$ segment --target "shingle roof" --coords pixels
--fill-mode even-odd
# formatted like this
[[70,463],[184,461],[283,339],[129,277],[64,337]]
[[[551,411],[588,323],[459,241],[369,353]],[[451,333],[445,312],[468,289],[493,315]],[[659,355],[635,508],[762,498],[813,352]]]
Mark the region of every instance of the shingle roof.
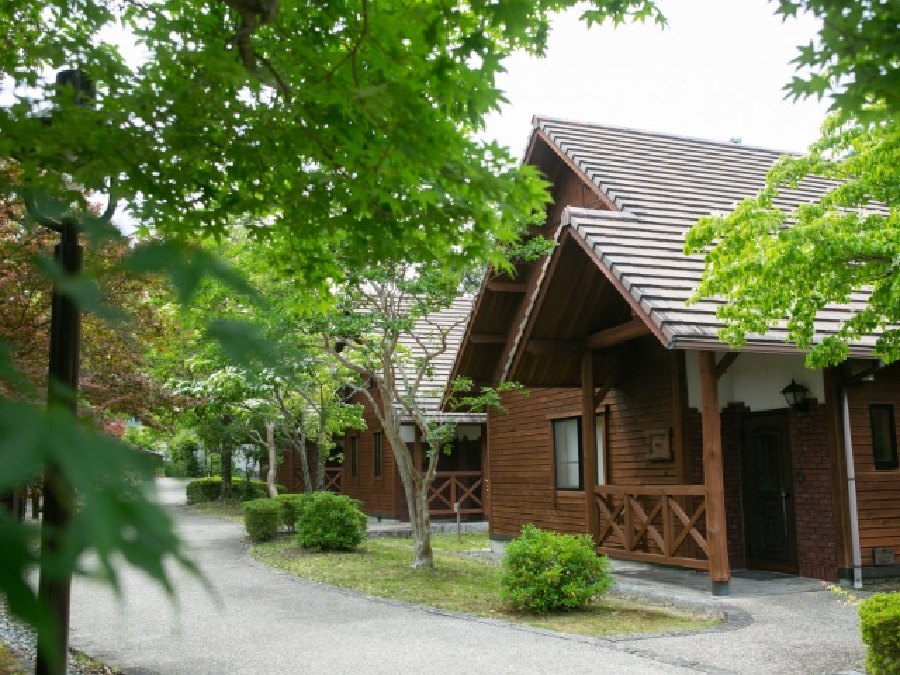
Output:
[[447,331],[447,349],[433,360],[433,370],[423,379],[422,385],[416,393],[416,400],[426,413],[437,418],[458,421],[483,421],[486,415],[475,413],[449,413],[441,411],[441,403],[449,384],[450,374],[464,335],[466,326],[472,310],[473,298],[463,296],[456,298],[449,307],[421,318],[416,323],[411,333],[401,334],[400,344],[409,349],[413,357],[423,357],[426,349],[432,349],[440,342],[440,335]]
[[[591,182],[605,194],[620,212],[569,208],[564,211],[558,237],[569,227],[594,251],[601,265],[617,278],[643,311],[646,320],[658,327],[672,349],[723,346],[716,333],[724,325],[714,314],[721,301],[706,300],[687,307],[686,300],[698,286],[703,268],[703,256],[685,256],[683,250],[685,233],[701,216],[729,213],[740,199],[755,195],[764,185],[766,172],[784,152],[735,144],[535,116],[533,122],[536,132],[544,135]],[[782,189],[775,205],[790,211],[800,203],[812,202],[837,183],[813,176],[804,180],[796,189]],[[815,326],[817,340],[836,331],[843,320],[867,301],[868,292],[853,293],[850,305],[829,305],[819,313]],[[763,351],[790,350],[783,327],[775,327],[764,335],[747,335],[747,349]],[[871,356],[874,336],[851,345],[851,355]]]
[[[758,192],[765,185],[765,174],[778,158],[789,153],[754,147],[629,129],[535,117],[533,121],[535,128],[544,132],[558,149],[570,158],[575,165],[622,210],[639,217],[651,217],[659,223],[688,227],[703,216],[730,212],[737,202]],[[815,200],[836,183],[815,177],[804,180],[798,188],[782,190],[777,206],[785,208]]]
[[[568,208],[562,216],[563,226],[569,226],[594,252],[602,265],[616,278],[639,305],[647,320],[660,329],[670,348],[697,348],[720,343],[717,334],[723,324],[714,313],[722,301],[706,300],[687,306],[686,302],[699,282],[703,266],[703,257],[698,255],[688,256],[683,255],[684,235],[679,229],[647,217],[637,218],[624,213]],[[868,297],[866,292],[852,294],[850,306],[829,305],[818,314],[815,324],[815,336],[817,340],[837,331],[841,321],[847,319],[851,310],[863,307]],[[785,328],[776,326],[764,335],[748,334],[746,349],[758,351],[783,351],[787,346]],[[870,357],[875,341],[873,336],[852,345],[851,354]]]

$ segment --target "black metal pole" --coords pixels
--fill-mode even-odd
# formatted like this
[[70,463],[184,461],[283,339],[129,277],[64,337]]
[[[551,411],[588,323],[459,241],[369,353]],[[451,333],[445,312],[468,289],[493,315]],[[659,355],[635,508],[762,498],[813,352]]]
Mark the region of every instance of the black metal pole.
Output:
[[[50,624],[39,631],[35,675],[65,675],[67,666],[71,573],[51,569],[50,560],[60,548],[60,536],[68,527],[74,507],[74,495],[55,462],[48,462],[44,471],[44,499],[38,596],[40,605],[50,611]],[[54,287],[51,313],[48,406],[68,409],[74,416],[77,412],[77,397],[81,324],[79,309],[72,299],[62,294]],[[73,218],[64,218],[61,224],[61,241],[55,248],[56,260],[66,275],[73,276],[80,274],[82,267],[82,248],[78,242],[78,221]]]

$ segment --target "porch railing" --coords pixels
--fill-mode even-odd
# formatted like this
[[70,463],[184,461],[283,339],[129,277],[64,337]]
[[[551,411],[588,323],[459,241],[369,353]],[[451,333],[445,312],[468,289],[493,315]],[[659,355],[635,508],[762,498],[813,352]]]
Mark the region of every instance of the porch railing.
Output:
[[327,467],[324,469],[323,482],[323,489],[326,491],[331,491],[340,495],[343,491],[342,486],[343,471],[342,468],[333,468]]
[[459,503],[459,513],[466,515],[480,515],[484,513],[482,489],[482,471],[438,471],[429,491],[429,499],[430,515],[435,516],[450,516],[455,515],[454,504]]
[[621,486],[602,485],[594,487],[594,503],[599,512],[599,531],[596,539],[598,552],[625,559],[660,563],[700,569],[709,569],[709,555],[706,537],[706,490],[703,485]]

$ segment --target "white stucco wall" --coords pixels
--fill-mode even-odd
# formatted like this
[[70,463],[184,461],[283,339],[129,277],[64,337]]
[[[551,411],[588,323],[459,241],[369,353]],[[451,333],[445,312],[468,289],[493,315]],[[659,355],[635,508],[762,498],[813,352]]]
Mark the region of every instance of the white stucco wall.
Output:
[[[824,382],[822,370],[808,370],[804,364],[805,355],[799,354],[782,355],[778,354],[763,354],[742,352],[719,381],[718,391],[720,409],[731,403],[742,402],[754,411],[787,408],[781,390],[790,383],[792,378],[798,383],[806,386],[810,391],[809,398],[824,402]],[[689,407],[700,410],[700,400],[699,358],[696,351],[686,351],[686,373]]]

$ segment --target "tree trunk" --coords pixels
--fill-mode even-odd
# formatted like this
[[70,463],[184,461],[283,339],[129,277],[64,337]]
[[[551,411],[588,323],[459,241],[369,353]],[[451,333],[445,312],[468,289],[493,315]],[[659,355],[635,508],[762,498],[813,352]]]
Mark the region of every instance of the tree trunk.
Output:
[[311,478],[309,462],[306,445],[306,433],[301,425],[300,439],[298,444],[294,436],[294,446],[300,457],[304,488],[305,492],[310,493],[314,490]]
[[434,566],[431,542],[430,515],[428,500],[428,493],[431,481],[420,475],[406,445],[399,437],[399,425],[396,425],[396,432],[385,424],[385,431],[394,453],[407,501],[414,546],[414,554],[411,566],[415,569],[430,569]]
[[407,496],[408,501],[410,505],[409,512],[414,544],[414,555],[412,565],[413,569],[430,569],[434,566],[431,542],[430,515],[428,500],[428,491],[429,487],[424,480],[417,479],[412,500]]
[[326,416],[324,412],[324,402],[320,410],[317,446],[318,446],[316,480],[316,490],[321,491],[324,486],[324,479],[326,456],[325,446],[327,441]]
[[275,423],[272,421],[266,421],[266,431],[267,433],[266,442],[268,453],[267,489],[270,497],[274,499],[277,495],[276,480],[277,469],[276,466],[276,450],[274,436]]
[[220,499],[232,499],[232,450],[223,444],[221,451],[221,482]]

